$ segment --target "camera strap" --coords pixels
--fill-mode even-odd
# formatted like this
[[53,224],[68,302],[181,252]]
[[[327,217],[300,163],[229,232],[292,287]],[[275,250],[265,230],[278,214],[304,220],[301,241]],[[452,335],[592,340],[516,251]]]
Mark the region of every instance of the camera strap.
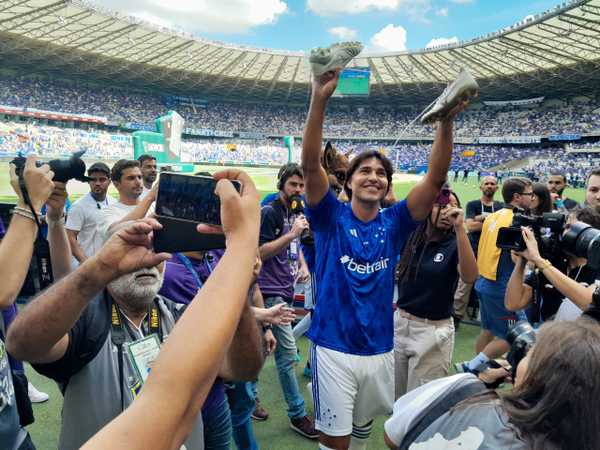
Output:
[[34,273],[33,280],[36,291],[44,290],[52,284],[54,280],[53,275],[49,243],[46,239],[42,237],[38,229],[38,233],[34,245],[34,255],[36,260],[36,264],[32,269]]
[[[193,277],[198,289],[200,289],[204,284],[201,279],[198,273],[193,266],[189,258],[181,253],[175,253],[175,255]],[[207,262],[208,268],[209,266],[209,271],[212,271],[210,267]]]
[[[123,385],[124,381],[124,371],[123,346],[126,342],[128,333],[123,319],[123,313],[111,297],[111,338],[113,345],[117,346],[118,358],[119,384],[120,393],[121,411],[125,410]],[[157,334],[161,345],[163,342],[163,336],[160,324],[160,316],[156,300],[154,300],[150,308],[147,316],[148,324],[148,335]]]

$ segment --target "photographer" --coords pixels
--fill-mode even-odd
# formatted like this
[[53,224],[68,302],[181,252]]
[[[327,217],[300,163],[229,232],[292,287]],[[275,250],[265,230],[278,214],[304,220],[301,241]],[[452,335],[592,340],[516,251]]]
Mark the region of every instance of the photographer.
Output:
[[[564,308],[568,308],[570,304],[577,307],[580,311],[570,318],[576,316],[589,307],[595,281],[598,277],[598,271],[588,267],[586,258],[569,255],[568,260],[567,275],[557,268],[549,261],[540,255],[538,244],[532,231],[524,227],[523,238],[527,248],[524,252],[514,252],[515,267],[512,274],[506,291],[505,304],[508,310],[517,311],[534,302],[533,323],[551,320],[565,302]],[[600,213],[594,208],[587,207],[576,211],[571,215],[571,222],[578,221],[591,225],[593,228],[600,229]],[[526,274],[527,261],[536,267]]]
[[[12,313],[16,315],[15,301],[26,277],[33,252],[34,244],[38,230],[33,214],[24,199],[14,165],[11,165],[10,174],[11,184],[17,196],[17,204],[7,231],[0,244],[0,265],[2,269],[3,281],[0,285],[0,310],[4,311],[12,309]],[[30,404],[27,412],[21,410],[22,401],[27,399],[27,381],[24,376],[14,378],[11,365],[4,344],[6,332],[3,321],[0,317],[0,400],[0,448],[10,450],[30,450],[35,448],[24,426],[33,421]],[[36,157],[30,156],[26,161],[22,176],[28,193],[30,206],[38,214],[54,189],[53,174],[48,165],[36,166]],[[25,412],[30,416],[25,418]]]
[[452,318],[453,292],[459,278],[468,283],[473,283],[478,275],[476,260],[465,230],[459,198],[445,186],[440,192],[426,221],[415,230],[409,239],[400,259],[397,308],[394,315],[395,398],[431,380],[446,376],[451,363],[454,340],[454,328]]
[[586,182],[586,194],[584,202],[585,206],[596,207],[600,207],[600,168],[596,168],[591,171],[588,175]]
[[600,326],[596,321],[586,317],[573,322],[556,322],[543,325],[537,335],[536,344],[517,365],[514,389],[509,392],[484,391],[480,394],[469,397],[455,406],[451,402],[437,419],[416,436],[411,433],[420,412],[426,411],[432,403],[446,397],[456,382],[468,380],[473,375],[458,375],[427,384],[399,399],[394,406],[394,414],[385,424],[385,443],[392,449],[442,448],[534,450],[563,449],[592,450],[598,448],[598,431],[600,427],[600,410],[597,406],[597,400],[600,395],[600,384],[593,375],[600,370]]

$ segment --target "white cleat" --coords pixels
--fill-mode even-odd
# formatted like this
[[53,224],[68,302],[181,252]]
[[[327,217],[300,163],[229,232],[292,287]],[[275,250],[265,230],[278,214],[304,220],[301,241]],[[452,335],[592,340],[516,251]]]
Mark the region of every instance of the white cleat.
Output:
[[28,396],[32,404],[33,403],[42,403],[48,400],[49,398],[48,394],[45,393],[40,391],[33,385],[29,381],[28,386]]
[[466,68],[462,68],[456,79],[449,85],[445,89],[435,102],[431,108],[425,111],[421,118],[421,123],[425,124],[434,122],[446,116],[459,102],[470,99],[477,96],[479,92],[479,86],[474,78]]
[[355,57],[362,51],[363,47],[362,43],[358,42],[344,42],[334,44],[327,48],[317,48],[312,50],[309,59],[313,75],[318,77],[327,72],[338,69],[342,69]]

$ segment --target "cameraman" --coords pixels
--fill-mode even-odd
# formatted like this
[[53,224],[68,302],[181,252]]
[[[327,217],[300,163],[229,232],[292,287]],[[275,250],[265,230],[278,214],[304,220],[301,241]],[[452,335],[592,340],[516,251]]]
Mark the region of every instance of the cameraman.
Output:
[[[392,449],[420,448],[443,449],[454,448],[509,449],[515,450],[564,449],[593,450],[598,448],[598,430],[600,426],[600,410],[597,406],[597,399],[600,394],[600,385],[592,374],[600,371],[600,325],[590,318],[582,318],[574,322],[556,322],[544,324],[537,335],[535,345],[517,365],[514,389],[509,392],[482,391],[479,395],[451,399],[448,394],[458,382],[476,381],[472,375],[458,375],[429,383],[403,396],[395,403],[393,416],[385,423],[385,442]],[[433,422],[427,420],[431,412],[442,414]],[[415,433],[415,427],[423,424],[423,417],[427,423]],[[440,399],[447,400],[445,405],[439,403]],[[430,405],[439,407],[437,412]],[[461,398],[468,398],[457,404]]]
[[[569,300],[580,310],[585,311],[591,302],[595,281],[598,277],[598,271],[587,266],[587,259],[569,255],[567,275],[558,269],[540,255],[538,244],[532,231],[524,227],[523,236],[527,249],[522,252],[513,252],[515,267],[509,281],[505,298],[505,305],[508,310],[515,311],[522,309],[534,301],[533,322],[542,322],[553,319],[563,303],[567,303],[563,308],[568,308]],[[600,213],[594,208],[587,207],[579,210],[572,214],[571,221],[580,221],[600,230]],[[530,272],[526,274],[526,267],[528,262],[536,267]],[[575,310],[573,318],[580,314]]]

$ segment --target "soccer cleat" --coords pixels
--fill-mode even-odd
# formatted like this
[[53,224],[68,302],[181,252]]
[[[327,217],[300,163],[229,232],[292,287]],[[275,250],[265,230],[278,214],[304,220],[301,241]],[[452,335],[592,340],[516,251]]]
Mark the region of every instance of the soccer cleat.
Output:
[[363,45],[359,42],[343,42],[333,44],[327,48],[317,48],[312,50],[309,59],[313,75],[316,77],[323,75],[324,73],[338,69],[342,69],[355,57],[362,51]]
[[456,79],[447,87],[430,108],[426,109],[421,118],[421,123],[425,124],[434,122],[444,117],[460,102],[477,96],[479,91],[479,86],[474,78],[466,68],[462,68]]
[[455,371],[457,374],[460,373],[469,373],[473,374],[477,376],[480,372],[479,370],[473,370],[469,368],[468,363],[468,362],[464,361],[466,362],[459,362],[454,364]]

